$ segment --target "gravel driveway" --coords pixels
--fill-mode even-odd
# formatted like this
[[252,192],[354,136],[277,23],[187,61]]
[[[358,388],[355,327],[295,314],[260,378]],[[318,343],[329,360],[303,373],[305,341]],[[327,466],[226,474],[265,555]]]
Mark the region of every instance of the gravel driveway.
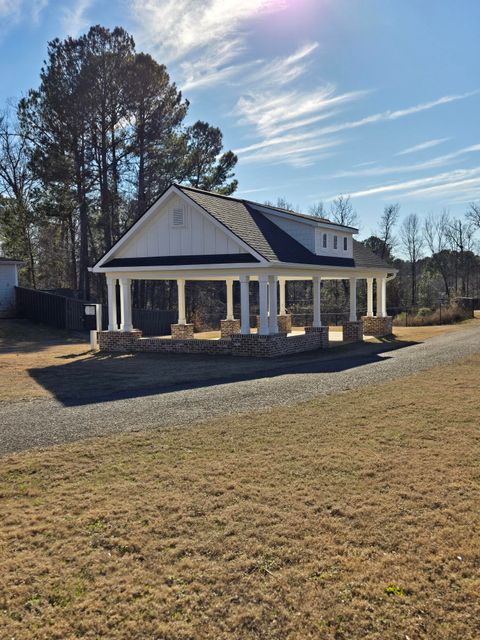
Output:
[[174,386],[145,390],[130,397],[112,396],[74,406],[64,406],[56,400],[42,399],[3,405],[0,410],[0,454],[4,454],[114,433],[159,428],[196,422],[210,418],[303,401],[316,396],[383,382],[467,357],[480,350],[480,328],[474,328],[441,335],[423,343],[381,353],[371,352],[359,355],[318,361],[311,360],[290,366],[284,366],[240,379],[209,380],[206,385],[179,388]]

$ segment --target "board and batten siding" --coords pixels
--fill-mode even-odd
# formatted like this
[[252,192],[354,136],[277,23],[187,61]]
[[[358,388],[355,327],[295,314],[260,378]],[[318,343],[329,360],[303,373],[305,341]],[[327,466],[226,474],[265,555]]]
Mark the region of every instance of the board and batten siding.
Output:
[[[274,214],[265,214],[268,218],[284,231],[294,238],[312,252],[318,255],[324,255],[349,258],[353,258],[353,235],[324,227],[316,227],[304,222],[300,220],[290,220]],[[327,233],[327,247],[323,248],[323,234]],[[337,249],[334,248],[334,236],[337,236]],[[347,237],[347,250],[344,249],[344,238]]]
[[10,317],[14,315],[15,305],[15,287],[17,284],[17,264],[2,264],[0,261],[0,317]]
[[[316,228],[316,242],[315,253],[318,255],[326,255],[339,257],[352,258],[353,256],[353,234],[344,233],[334,230],[329,230],[326,228]],[[323,236],[326,232],[327,236],[327,247],[323,248]],[[334,236],[337,236],[337,249],[334,248]],[[344,238],[347,238],[347,250],[344,249]]]
[[[192,255],[201,255],[245,253],[246,249],[229,236],[219,227],[210,221],[207,215],[187,203],[177,195],[173,195],[131,239],[114,256],[120,258]],[[184,213],[184,226],[178,227],[173,226],[173,213],[175,209],[182,209]]]
[[266,217],[288,234],[303,245],[313,253],[315,253],[315,227],[309,224],[294,220],[284,218],[278,215],[265,213]]

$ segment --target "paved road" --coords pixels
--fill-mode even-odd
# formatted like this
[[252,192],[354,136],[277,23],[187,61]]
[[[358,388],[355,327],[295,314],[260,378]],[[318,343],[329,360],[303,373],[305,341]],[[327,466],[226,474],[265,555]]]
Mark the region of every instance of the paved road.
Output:
[[480,328],[476,327],[435,337],[424,343],[379,353],[374,350],[358,355],[318,361],[312,360],[263,372],[253,376],[219,381],[211,380],[204,386],[166,387],[121,394],[65,406],[56,400],[43,399],[4,405],[0,407],[0,454],[47,446],[107,434],[186,424],[214,417],[298,402],[320,395],[387,381],[469,356],[480,351]]

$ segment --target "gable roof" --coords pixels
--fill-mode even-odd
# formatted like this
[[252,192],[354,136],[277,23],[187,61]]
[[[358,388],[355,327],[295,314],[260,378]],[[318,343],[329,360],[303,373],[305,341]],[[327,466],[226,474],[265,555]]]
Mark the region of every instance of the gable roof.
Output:
[[[97,266],[110,256],[110,260],[100,265],[109,268],[135,266],[159,266],[189,264],[219,264],[219,259],[224,264],[232,261],[224,256],[165,256],[138,258],[115,258],[112,251],[133,229],[162,197],[172,188],[176,189],[202,209],[218,223],[239,239],[259,257],[271,263],[283,263],[346,267],[374,268],[393,271],[394,269],[359,242],[353,240],[353,258],[318,255],[314,253],[278,226],[266,213],[279,214],[289,217],[300,218],[316,225],[332,225],[333,228],[344,229],[350,233],[357,229],[336,224],[324,218],[302,214],[275,207],[178,184],[172,184],[123,235],[98,261]],[[236,254],[239,262],[250,262],[249,254]]]

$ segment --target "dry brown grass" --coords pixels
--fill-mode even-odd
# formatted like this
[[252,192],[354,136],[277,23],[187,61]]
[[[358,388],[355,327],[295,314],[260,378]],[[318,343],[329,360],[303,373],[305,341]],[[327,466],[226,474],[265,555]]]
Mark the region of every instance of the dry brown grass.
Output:
[[394,326],[393,329],[393,335],[399,340],[405,341],[422,342],[433,337],[448,333],[461,331],[474,326],[479,326],[479,317],[454,324],[446,325],[448,324],[437,325],[408,327]]
[[[191,356],[174,354],[148,354],[118,355],[92,353],[84,337],[72,337],[67,333],[22,321],[0,321],[0,402],[13,402],[43,397],[56,397],[62,401],[82,397],[91,398],[116,392],[158,387],[164,385],[191,383],[236,375],[253,375],[260,370],[274,369],[286,363],[294,364],[296,360],[331,358],[338,346],[334,341],[329,352],[291,356],[286,361],[245,358]],[[478,326],[479,318],[456,325],[449,325],[422,327],[394,327],[394,333],[397,340],[404,342],[416,341],[420,342],[443,333],[465,329],[469,326]],[[345,355],[345,347],[340,347],[339,355]],[[382,342],[370,338],[369,342]],[[336,333],[333,328],[331,337]]]
[[480,386],[480,356],[466,362],[381,386],[326,397],[294,407],[230,418],[191,428],[111,437],[3,459],[0,475],[2,525],[0,536],[0,626],[2,638],[46,640],[83,638],[189,640],[284,639],[473,640],[480,636],[479,468],[478,393]]

